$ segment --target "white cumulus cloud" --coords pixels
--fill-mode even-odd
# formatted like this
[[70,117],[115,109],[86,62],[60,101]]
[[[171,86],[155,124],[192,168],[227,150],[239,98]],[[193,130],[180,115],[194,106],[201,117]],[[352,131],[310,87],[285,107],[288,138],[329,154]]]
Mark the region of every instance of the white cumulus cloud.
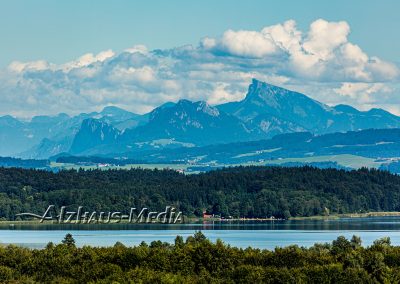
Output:
[[244,30],[227,30],[218,37],[203,37],[197,46],[187,45],[166,50],[149,50],[145,45],[136,45],[118,53],[108,50],[96,54],[90,53],[85,54],[75,60],[61,64],[55,64],[42,60],[30,62],[14,61],[6,68],[0,71],[0,114],[10,114],[26,116],[38,114],[55,114],[60,112],[75,113],[98,110],[107,105],[117,105],[138,113],[144,113],[165,102],[185,98],[193,100],[205,100],[212,104],[216,104],[243,99],[252,77],[254,77],[267,82],[303,92],[316,99],[330,104],[347,103],[360,108],[379,106],[398,112],[398,108],[391,106],[399,103],[399,67],[395,64],[367,54],[360,46],[349,41],[350,26],[344,21],[334,22],[318,19],[310,24],[309,30],[303,31],[299,29],[294,20],[265,27],[258,31]]
[[216,45],[219,51],[226,52],[230,54],[239,56],[261,58],[276,53],[278,49],[275,43],[269,38],[263,35],[262,33],[254,31],[245,31],[243,30],[239,31],[227,30],[223,35]]

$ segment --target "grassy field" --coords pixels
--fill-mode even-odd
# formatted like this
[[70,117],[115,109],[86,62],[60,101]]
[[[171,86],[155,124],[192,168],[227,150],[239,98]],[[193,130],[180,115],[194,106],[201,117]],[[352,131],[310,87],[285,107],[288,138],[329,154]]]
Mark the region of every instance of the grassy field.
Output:
[[343,155],[320,156],[316,156],[300,158],[285,158],[277,160],[268,160],[262,164],[274,164],[278,165],[291,162],[309,163],[314,162],[336,162],[341,166],[353,168],[357,169],[363,167],[374,168],[372,167],[378,168],[383,162],[376,162],[375,159],[359,156],[347,154],[341,154]]
[[240,154],[236,156],[232,157],[235,158],[239,158],[246,157],[255,156],[259,155],[263,153],[269,153],[277,151],[281,149],[282,148],[274,148],[272,149],[261,150],[257,151],[243,154]]
[[[296,158],[286,158],[271,160],[266,160],[262,162],[251,162],[236,164],[230,164],[225,166],[246,166],[254,165],[258,166],[269,165],[281,165],[287,163],[302,163],[325,162],[335,162],[342,166],[357,169],[363,167],[374,168],[378,168],[384,163],[378,162],[374,159],[350,154],[343,154],[341,155],[315,156]],[[81,168],[86,169],[129,169],[133,168],[156,169],[170,169],[187,171],[188,168],[197,165],[181,164],[130,164],[123,166],[109,166],[99,167],[95,165],[91,166],[85,166],[69,163],[61,163],[51,162],[51,168],[72,169],[77,169]],[[214,166],[219,167],[224,166],[223,164],[217,164]]]

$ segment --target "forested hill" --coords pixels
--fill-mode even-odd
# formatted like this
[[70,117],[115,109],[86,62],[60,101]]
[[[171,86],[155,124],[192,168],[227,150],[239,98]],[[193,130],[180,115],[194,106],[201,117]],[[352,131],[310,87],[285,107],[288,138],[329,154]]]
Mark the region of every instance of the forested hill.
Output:
[[10,168],[0,168],[0,218],[13,219],[17,213],[26,212],[43,213],[49,204],[60,206],[66,205],[74,208],[81,206],[90,211],[114,211],[119,210],[125,212],[131,207],[141,208],[145,207],[156,210],[164,209],[168,205],[175,205],[187,216],[200,215],[204,208],[210,213],[236,217],[261,217],[272,216],[286,218],[292,216],[307,216],[316,215],[340,213],[377,211],[400,211],[400,177],[383,171],[363,169],[356,171],[349,171],[330,169],[323,170],[309,167],[295,168],[263,167],[239,167],[195,175],[183,175],[171,170],[145,170],[141,169],[121,170],[62,171],[57,173],[47,171]]

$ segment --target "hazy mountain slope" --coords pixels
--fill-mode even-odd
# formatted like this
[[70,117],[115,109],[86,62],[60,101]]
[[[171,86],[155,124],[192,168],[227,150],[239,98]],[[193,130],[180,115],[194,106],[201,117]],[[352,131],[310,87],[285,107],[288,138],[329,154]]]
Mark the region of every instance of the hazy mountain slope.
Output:
[[54,127],[56,125],[61,125],[70,118],[65,114],[61,114],[55,117],[45,116],[39,116],[32,118],[32,120],[28,122],[19,120],[10,116],[6,116],[0,117],[0,155],[5,156],[12,156],[28,149],[39,143],[44,138],[56,135]]
[[218,107],[221,110],[232,114],[246,121],[253,119],[262,114],[267,114],[278,117],[287,121],[294,122],[308,129],[312,128],[316,129],[326,127],[326,121],[332,111],[329,107],[310,98],[302,94],[278,87],[253,79],[252,83],[249,87],[248,92],[244,100],[236,103],[231,103],[227,105],[222,105]]
[[248,92],[244,100],[220,105],[217,109],[236,116],[251,125],[250,128],[257,128],[253,123],[260,120],[259,116],[269,115],[280,121],[284,121],[286,124],[290,123],[293,125],[288,129],[282,129],[282,133],[289,132],[293,129],[300,129],[310,131],[317,134],[372,128],[395,128],[400,127],[400,118],[381,109],[373,109],[366,112],[362,112],[346,105],[342,105],[335,107],[330,107],[312,99],[300,93],[275,86],[253,79],[252,83],[249,87]]
[[[100,112],[85,113],[72,117],[62,114],[55,117],[42,116],[33,118],[30,122],[23,122],[8,116],[0,118],[0,143],[0,155],[7,155],[19,153],[21,157],[44,158],[69,150],[75,153],[105,154],[154,149],[198,146],[245,141],[252,141],[270,138],[280,134],[300,132],[310,132],[314,134],[323,134],[373,128],[379,129],[400,128],[400,118],[381,109],[372,109],[368,111],[361,111],[346,105],[331,107],[310,98],[305,95],[272,85],[253,79],[244,100],[211,107],[207,102],[193,102],[186,100],[161,105],[148,114],[138,115],[116,107],[106,107]],[[99,133],[87,130],[88,126],[83,123],[86,119],[95,119],[102,124],[101,128],[106,136],[103,140],[99,138]],[[112,135],[113,139],[108,139],[106,135]]]
[[[104,108],[101,112],[83,113],[72,117],[62,114],[56,117],[52,117],[44,116],[34,117],[31,121],[24,124],[28,129],[33,129],[32,131],[36,134],[34,143],[26,143],[18,153],[17,156],[27,158],[47,158],[56,154],[68,151],[70,149],[75,136],[79,131],[84,120],[89,119],[95,119],[116,127],[120,130],[123,130],[127,128],[133,128],[147,121],[147,116],[138,115],[116,107],[109,106]],[[88,135],[87,139],[90,139]]]
[[191,102],[187,100],[181,100],[177,103],[166,107],[164,106],[156,109],[150,113],[148,123],[133,130],[127,130],[123,136],[123,141],[149,141],[159,139],[172,138],[177,141],[194,143],[200,145],[242,140],[247,140],[248,133],[240,120],[233,116],[221,112],[216,108],[211,106],[204,102]]
[[74,154],[78,154],[93,147],[104,144],[112,144],[117,141],[118,137],[120,133],[117,129],[106,123],[100,120],[92,119],[87,119],[82,122],[82,126],[78,132],[75,136],[70,149],[70,153]]

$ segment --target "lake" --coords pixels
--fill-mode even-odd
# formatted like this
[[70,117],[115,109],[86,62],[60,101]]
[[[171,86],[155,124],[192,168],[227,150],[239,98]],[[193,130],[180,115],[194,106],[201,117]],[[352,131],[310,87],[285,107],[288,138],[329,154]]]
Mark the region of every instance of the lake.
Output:
[[185,238],[200,230],[212,241],[219,239],[230,245],[245,248],[249,246],[259,248],[273,249],[277,246],[281,247],[295,244],[301,246],[308,247],[316,243],[330,242],[341,235],[350,238],[354,235],[360,236],[365,246],[370,245],[376,239],[387,236],[391,238],[393,245],[400,245],[400,217],[369,217],[367,218],[346,218],[330,220],[299,220],[265,221],[224,221],[187,224],[123,224],[79,225],[67,224],[63,225],[47,224],[16,224],[12,226],[5,224],[0,224],[0,244],[14,244],[34,248],[42,248],[49,242],[60,243],[67,233],[71,233],[75,239],[78,246],[88,245],[97,246],[112,246],[118,241],[128,246],[137,245],[144,241],[148,243],[155,240],[172,243],[178,234]]

